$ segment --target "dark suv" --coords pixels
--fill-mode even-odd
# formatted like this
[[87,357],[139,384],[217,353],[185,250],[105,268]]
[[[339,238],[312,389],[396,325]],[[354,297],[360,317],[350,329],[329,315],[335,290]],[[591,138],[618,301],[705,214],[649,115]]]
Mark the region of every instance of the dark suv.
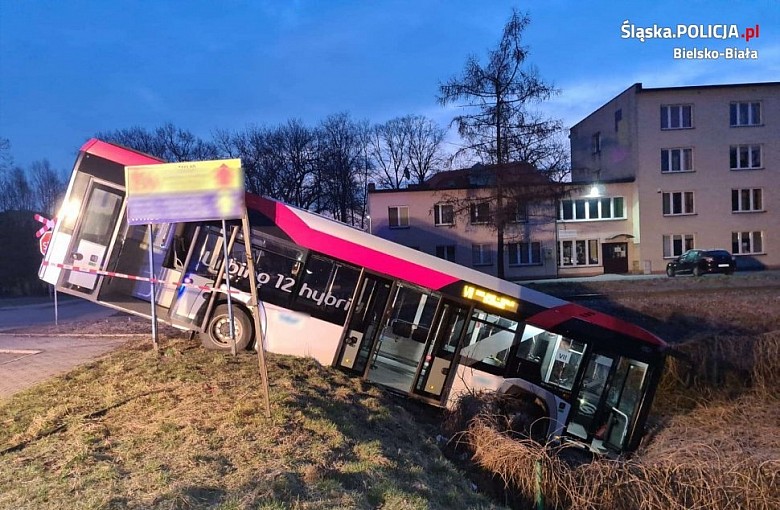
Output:
[[675,277],[677,274],[688,273],[698,276],[708,273],[719,273],[732,274],[736,268],[736,260],[730,252],[720,249],[708,250],[694,249],[685,252],[677,258],[667,264],[666,274],[670,277]]

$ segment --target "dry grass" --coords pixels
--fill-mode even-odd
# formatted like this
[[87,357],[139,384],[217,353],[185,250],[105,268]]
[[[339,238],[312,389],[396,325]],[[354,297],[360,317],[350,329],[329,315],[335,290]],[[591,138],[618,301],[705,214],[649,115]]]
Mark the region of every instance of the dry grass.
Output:
[[247,354],[235,358],[207,351],[183,339],[166,339],[159,360],[150,349],[148,339],[140,339],[112,355],[0,403],[0,450],[20,444],[21,448],[0,454],[0,509],[120,508],[169,509],[209,508],[230,509],[256,508],[273,509],[390,508],[394,509],[463,508],[494,508],[491,502],[473,491],[469,482],[440,453],[433,435],[419,425],[408,410],[379,390],[308,359],[269,356],[272,418],[265,418],[255,356]]
[[[462,431],[453,438],[472,452],[474,460],[484,469],[496,475],[508,489],[506,493],[515,508],[530,508],[540,495],[547,508],[572,509],[744,509],[767,510],[780,508],[780,399],[776,391],[780,384],[780,291],[773,280],[762,288],[759,276],[749,275],[749,285],[725,278],[652,280],[647,292],[626,291],[625,283],[591,284],[589,292],[607,293],[610,299],[598,301],[601,308],[644,319],[647,327],[661,325],[687,341],[678,347],[690,357],[690,364],[670,358],[654,405],[653,418],[661,425],[632,458],[613,461],[598,459],[588,464],[568,464],[558,447],[508,438],[489,398],[477,403],[469,398],[452,414],[448,423]],[[687,291],[666,292],[671,285],[682,287]],[[705,285],[714,291],[698,292],[698,285]]]
[[[695,444],[685,452],[671,452],[653,460],[640,457],[626,461],[596,460],[590,463],[571,466],[564,461],[556,448],[543,446],[529,441],[510,440],[491,426],[490,420],[476,419],[464,438],[473,450],[475,459],[480,465],[501,477],[513,493],[513,502],[519,509],[541,498],[547,508],[636,510],[677,509],[744,509],[769,510],[779,508],[780,502],[777,485],[780,480],[780,463],[776,458],[758,464],[713,451],[712,445]],[[702,451],[708,452],[706,456],[697,455]]]
[[[159,360],[149,351],[149,322],[116,316],[94,326],[94,332],[138,333],[146,337],[109,357],[0,403],[0,449],[26,443],[20,450],[0,454],[0,509],[109,508],[327,509],[332,508],[491,508],[493,504],[471,491],[470,483],[441,456],[434,440],[435,430],[422,429],[407,408],[371,387],[311,361],[270,355],[272,418],[264,418],[254,356],[232,358],[205,351],[170,332]],[[681,345],[692,359],[696,377],[688,379],[683,366],[671,360],[652,413],[662,425],[631,459],[572,465],[553,447],[506,437],[493,412],[482,413],[473,399],[448,421],[457,442],[470,448],[475,462],[509,490],[503,496],[515,508],[530,508],[540,495],[548,509],[780,509],[780,404],[775,390],[780,384],[780,277],[748,274],[725,277],[684,278],[578,285],[577,292],[606,293],[610,298],[584,304],[625,316]]]

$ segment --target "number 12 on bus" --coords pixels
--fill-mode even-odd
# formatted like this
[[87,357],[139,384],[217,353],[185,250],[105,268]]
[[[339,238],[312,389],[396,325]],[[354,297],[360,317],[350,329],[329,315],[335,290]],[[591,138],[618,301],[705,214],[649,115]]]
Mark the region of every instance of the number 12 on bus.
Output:
[[[617,455],[638,447],[668,350],[666,342],[633,324],[373,236],[319,215],[266,198],[246,194],[255,275],[249,275],[244,239],[236,223],[229,223],[228,265],[224,269],[220,223],[208,222],[128,226],[125,213],[124,166],[160,163],[155,158],[92,138],[81,148],[39,276],[62,291],[119,310],[149,318],[151,300],[155,303],[158,318],[176,327],[197,332],[205,348],[230,350],[232,344],[224,289],[226,277],[240,293],[234,297],[234,324],[239,348],[252,348],[256,337],[251,313],[258,313],[266,335],[266,349],[273,353],[306,356],[402,394],[439,406],[452,405],[461,394],[474,390],[493,390],[511,395],[519,414],[534,416],[534,434],[542,439],[567,441],[595,452]],[[115,276],[119,273],[154,278],[167,282],[152,293],[148,282]],[[152,235],[154,267],[150,267],[148,253],[149,227]],[[258,298],[251,300],[249,278],[256,278]]]

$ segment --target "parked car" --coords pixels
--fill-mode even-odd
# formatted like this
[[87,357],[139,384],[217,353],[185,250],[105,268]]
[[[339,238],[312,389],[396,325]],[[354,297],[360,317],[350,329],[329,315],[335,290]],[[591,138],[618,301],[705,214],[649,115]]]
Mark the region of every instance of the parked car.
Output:
[[666,271],[669,277],[673,277],[679,274],[690,273],[696,276],[700,276],[706,273],[719,273],[732,274],[736,268],[736,260],[734,256],[726,250],[720,249],[702,250],[704,249],[693,249],[687,251],[674,260],[668,263]]

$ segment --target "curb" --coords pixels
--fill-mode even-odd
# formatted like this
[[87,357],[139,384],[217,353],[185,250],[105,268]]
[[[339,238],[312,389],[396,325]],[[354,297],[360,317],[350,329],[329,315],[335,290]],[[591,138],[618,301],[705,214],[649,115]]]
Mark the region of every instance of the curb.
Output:
[[134,338],[145,335],[147,333],[127,334],[89,334],[67,333],[40,334],[36,333],[13,333],[0,331],[0,336],[11,337],[41,338],[52,337],[64,337],[87,338]]

